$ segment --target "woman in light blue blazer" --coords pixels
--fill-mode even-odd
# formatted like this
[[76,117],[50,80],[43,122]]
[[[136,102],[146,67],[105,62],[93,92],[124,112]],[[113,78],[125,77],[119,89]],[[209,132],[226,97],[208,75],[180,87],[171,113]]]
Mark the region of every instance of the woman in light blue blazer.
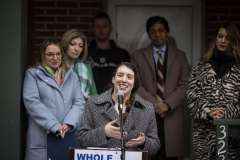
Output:
[[46,39],[43,43],[40,50],[37,63],[35,68],[31,68],[26,71],[26,73],[23,85],[23,100],[29,116],[28,119],[28,129],[26,151],[25,160],[34,160],[32,159],[42,160],[68,159],[68,147],[78,147],[75,134],[76,130],[79,126],[83,110],[85,105],[85,101],[79,85],[79,80],[76,74],[71,69],[66,67],[64,55],[63,51],[58,41],[54,39]]

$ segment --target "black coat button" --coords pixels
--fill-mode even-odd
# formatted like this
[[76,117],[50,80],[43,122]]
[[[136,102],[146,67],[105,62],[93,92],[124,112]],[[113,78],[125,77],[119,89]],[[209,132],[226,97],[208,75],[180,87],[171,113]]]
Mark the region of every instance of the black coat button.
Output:
[[135,107],[139,107],[139,102],[137,100],[134,104]]

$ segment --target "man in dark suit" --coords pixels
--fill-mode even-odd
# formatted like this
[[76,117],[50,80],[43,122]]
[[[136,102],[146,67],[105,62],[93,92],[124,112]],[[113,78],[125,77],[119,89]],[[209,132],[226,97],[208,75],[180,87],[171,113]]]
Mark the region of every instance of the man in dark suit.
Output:
[[[149,101],[154,104],[155,112],[158,125],[158,135],[160,139],[162,145],[159,151],[151,160],[158,160],[160,159],[165,160],[172,159],[176,160],[180,157],[184,157],[184,147],[183,124],[183,104],[186,97],[186,93],[188,84],[189,72],[189,68],[186,56],[184,52],[176,48],[169,45],[167,41],[169,30],[168,21],[164,18],[159,16],[155,16],[149,18],[146,24],[146,30],[148,34],[149,39],[151,40],[151,44],[145,48],[136,51],[132,54],[131,63],[137,68],[141,82],[141,86],[139,89],[139,94],[145,99]],[[162,86],[159,87],[158,66],[160,55],[162,60],[161,64],[162,68],[161,73],[162,75],[160,79],[163,78]],[[158,86],[161,90],[162,88],[163,95],[162,99],[158,97],[157,88]]]

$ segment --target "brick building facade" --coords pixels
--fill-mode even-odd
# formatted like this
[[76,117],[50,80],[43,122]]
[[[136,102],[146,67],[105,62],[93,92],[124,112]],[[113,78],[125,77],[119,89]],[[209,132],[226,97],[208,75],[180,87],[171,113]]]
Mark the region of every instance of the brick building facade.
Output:
[[[66,30],[74,28],[78,28],[82,30],[85,34],[89,40],[93,38],[91,27],[93,18],[96,13],[102,10],[105,10],[103,3],[103,0],[42,0],[28,0],[28,35],[27,46],[28,44],[27,53],[27,61],[28,65],[33,63],[40,46],[44,39],[48,37],[54,37],[60,40],[61,37]],[[235,22],[240,29],[240,23],[239,19],[240,15],[240,0],[205,0],[205,22],[206,26],[205,27],[205,46],[207,47],[209,43],[212,38],[216,28],[219,23],[225,21],[230,21]]]

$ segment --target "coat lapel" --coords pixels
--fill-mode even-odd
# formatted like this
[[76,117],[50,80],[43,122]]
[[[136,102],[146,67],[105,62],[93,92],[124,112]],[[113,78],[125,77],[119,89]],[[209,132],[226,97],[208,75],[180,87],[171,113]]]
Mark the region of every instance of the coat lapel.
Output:
[[170,71],[171,66],[174,65],[173,62],[175,58],[176,54],[176,52],[174,52],[174,51],[168,44],[168,51],[167,55],[168,53],[167,57],[168,55],[167,60],[167,64],[166,73],[166,77],[167,79],[167,75]]
[[39,66],[38,68],[37,66],[36,74],[42,81],[51,86],[55,88],[60,91],[60,89],[55,81],[51,76],[43,67]]
[[140,116],[143,108],[144,108],[143,103],[141,99],[138,95],[135,95],[135,102],[134,102],[132,107],[131,108],[128,116],[124,125],[124,131],[129,132],[132,130],[134,130],[136,126],[135,125],[140,121],[139,119],[143,117]]
[[[108,103],[105,103],[104,108],[106,114],[105,115],[112,121],[116,119],[120,119],[118,117],[118,115],[115,109],[110,102],[106,102]],[[118,126],[120,124],[118,120],[117,122]]]
[[138,118],[139,118],[138,115],[140,115],[141,109],[137,107],[132,107],[132,109],[131,109],[124,125],[124,131],[129,132],[133,129],[135,129],[134,123],[135,124],[139,121]]
[[145,58],[151,69],[154,74],[155,74],[155,64],[152,51],[151,45],[150,45],[148,46],[147,46],[143,52],[142,52]]
[[[113,88],[110,89],[103,93],[99,95],[99,99],[98,97],[94,103],[99,104],[97,105],[104,104],[102,112],[104,112],[104,113],[110,120],[109,122],[119,118],[117,117],[119,117],[115,109],[112,105],[112,99],[111,95],[112,91]],[[119,120],[117,121],[117,125],[121,124],[119,122]]]

